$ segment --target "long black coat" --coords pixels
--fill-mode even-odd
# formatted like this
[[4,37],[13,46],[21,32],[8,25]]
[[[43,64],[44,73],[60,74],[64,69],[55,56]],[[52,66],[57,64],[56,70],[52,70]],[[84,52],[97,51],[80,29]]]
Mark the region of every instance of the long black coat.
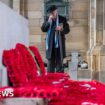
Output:
[[[69,25],[67,22],[66,18],[62,16],[59,15],[59,23],[61,24],[62,22],[63,26],[63,30],[61,33],[60,31],[61,37],[62,48],[63,58],[64,58],[66,54],[65,53],[65,34],[68,34],[70,30]],[[50,43],[49,48],[46,52],[46,58],[49,59],[51,58],[52,51],[53,43],[53,38],[55,31],[55,29],[51,29],[50,41],[49,45]],[[50,22],[49,24],[48,19],[46,19],[44,23],[42,25],[41,29],[43,32],[47,32],[50,26]]]

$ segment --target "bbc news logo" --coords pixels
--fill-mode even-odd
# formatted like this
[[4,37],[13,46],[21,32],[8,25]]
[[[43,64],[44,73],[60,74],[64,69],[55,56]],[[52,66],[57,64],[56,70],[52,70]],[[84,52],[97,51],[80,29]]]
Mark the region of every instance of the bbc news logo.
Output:
[[0,97],[13,97],[14,96],[14,92],[13,89],[6,89],[1,91],[0,92]]

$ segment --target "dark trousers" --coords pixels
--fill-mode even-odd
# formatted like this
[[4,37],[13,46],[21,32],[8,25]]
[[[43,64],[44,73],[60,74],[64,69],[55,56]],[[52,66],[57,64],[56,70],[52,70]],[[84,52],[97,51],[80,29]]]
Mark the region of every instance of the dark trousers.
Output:
[[53,48],[52,52],[51,59],[48,60],[48,66],[47,64],[48,69],[47,67],[48,71],[48,72],[53,73],[58,72],[63,73],[64,71],[64,70],[61,60],[60,53],[60,49],[58,48]]

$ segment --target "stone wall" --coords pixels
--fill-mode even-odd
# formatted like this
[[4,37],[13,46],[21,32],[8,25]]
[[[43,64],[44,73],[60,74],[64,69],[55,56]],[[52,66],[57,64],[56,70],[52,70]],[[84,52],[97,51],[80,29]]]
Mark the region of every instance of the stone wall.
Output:
[[44,57],[45,57],[44,54],[45,56],[44,51],[44,43],[42,39],[43,38],[43,34],[45,34],[41,31],[41,27],[43,20],[43,16],[44,8],[44,4],[43,0],[28,0],[28,7],[27,5],[28,13],[28,17],[29,23],[30,35],[29,40],[30,38],[30,45],[35,45],[40,49],[41,53],[43,56]]
[[69,3],[71,3],[71,7],[69,11],[70,11],[70,17],[69,22],[71,30],[72,31],[68,34],[66,39],[67,39],[66,43],[67,41],[66,47],[67,45],[67,51],[73,51],[75,50],[80,52],[81,51],[86,51],[88,47],[88,0],[74,0]]

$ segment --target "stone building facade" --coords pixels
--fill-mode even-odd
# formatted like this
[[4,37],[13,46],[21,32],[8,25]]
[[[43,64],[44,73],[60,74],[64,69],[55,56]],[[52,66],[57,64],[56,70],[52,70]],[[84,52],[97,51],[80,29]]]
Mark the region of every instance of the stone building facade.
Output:
[[[79,61],[83,60],[87,62],[88,63],[88,67],[87,69],[83,69],[79,68],[78,71],[78,78],[83,79],[94,79],[99,80],[103,82],[105,82],[105,63],[104,65],[105,59],[105,14],[105,1],[103,0],[68,0],[69,4],[69,18],[68,22],[70,26],[71,31],[70,32],[67,36],[66,34],[66,51],[67,57],[69,54],[70,56],[72,52],[78,52],[80,56],[78,58]],[[35,45],[39,48],[44,60],[46,60],[45,57],[45,40],[44,40],[46,35],[42,32],[40,28],[44,20],[44,6],[45,0],[0,0],[2,1],[29,20],[29,22],[30,36],[29,34],[30,45]]]

